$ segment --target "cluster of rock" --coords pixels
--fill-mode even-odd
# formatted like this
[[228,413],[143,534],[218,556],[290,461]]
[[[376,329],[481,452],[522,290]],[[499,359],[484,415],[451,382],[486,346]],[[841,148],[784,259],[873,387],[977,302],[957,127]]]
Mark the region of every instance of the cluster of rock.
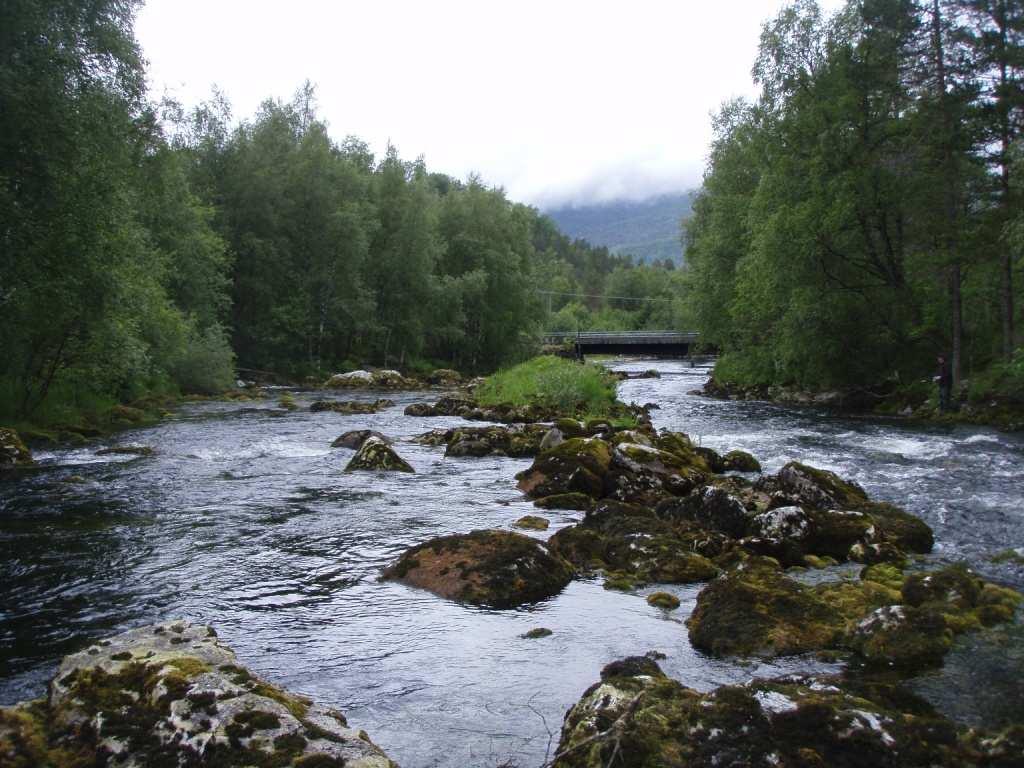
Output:
[[466,427],[462,426],[448,429],[436,429],[413,438],[414,443],[431,446],[445,446],[445,455],[452,457],[480,457],[494,455],[516,457],[533,457],[539,453],[545,436],[550,430],[547,426],[535,424],[515,424],[508,426]]
[[455,416],[470,420],[504,423],[532,423],[550,421],[558,415],[556,410],[537,405],[514,406],[507,403],[493,406],[484,406],[471,399],[453,396],[440,398],[436,403],[411,403],[404,411],[405,415],[415,417]]
[[219,642],[213,629],[180,621],[136,629],[101,642],[64,659],[49,686],[47,698],[0,709],[0,763],[11,768],[32,768],[36,766],[95,765],[130,767],[204,765],[292,766],[304,768],[395,768],[395,764],[362,732],[349,727],[343,714],[282,690],[254,676],[239,664],[233,652]]
[[313,402],[310,406],[310,412],[322,412],[329,411],[344,414],[371,414],[395,405],[394,401],[387,399],[379,399],[372,402],[348,401],[336,401],[320,400]]
[[610,765],[770,768],[774,766],[935,766],[1021,766],[1024,753],[1024,726],[1013,726],[998,733],[962,729],[934,711],[928,704],[892,684],[827,677],[793,676],[722,687],[704,694],[667,677],[651,658],[632,657],[605,666],[599,682],[589,688],[566,715],[552,768],[604,768]]
[[33,463],[31,454],[15,430],[6,428],[0,428],[0,471],[20,466],[27,466]]
[[434,386],[450,388],[462,385],[465,380],[459,372],[451,369],[437,369],[426,376],[424,380],[405,376],[396,370],[384,369],[371,371],[357,370],[332,375],[323,385],[326,389],[359,389],[414,390]]

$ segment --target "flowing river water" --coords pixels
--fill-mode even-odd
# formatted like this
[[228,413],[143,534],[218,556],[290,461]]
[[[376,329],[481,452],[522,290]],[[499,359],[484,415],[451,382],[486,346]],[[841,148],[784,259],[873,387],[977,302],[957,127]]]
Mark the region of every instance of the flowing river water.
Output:
[[[504,528],[535,509],[516,490],[513,475],[531,461],[500,457],[445,459],[442,451],[403,440],[460,418],[406,418],[404,405],[438,397],[437,392],[390,395],[398,404],[375,415],[312,413],[305,407],[324,393],[295,393],[302,410],[278,411],[274,398],[255,404],[211,402],[187,405],[157,427],[118,434],[110,444],[141,443],[155,448],[155,457],[95,456],[96,446],[36,453],[40,468],[0,480],[0,705],[42,695],[59,658],[115,631],[177,616],[212,625],[248,667],[273,682],[338,708],[404,767],[540,765],[557,742],[562,716],[610,660],[655,650],[665,654],[665,671],[697,690],[793,671],[837,671],[842,668],[806,657],[744,664],[710,659],[690,647],[684,623],[702,585],[662,587],[680,596],[683,607],[669,614],[647,605],[642,596],[603,590],[601,579],[578,579],[551,600],[516,610],[497,611],[459,605],[403,585],[378,582],[379,571],[407,547],[433,536],[482,528]],[[1014,547],[1024,553],[1024,438],[979,428],[930,428],[752,403],[714,401],[689,394],[707,378],[708,370],[681,362],[617,361],[623,370],[659,369],[662,379],[632,379],[619,385],[622,400],[656,404],[654,425],[686,432],[706,447],[751,451],[770,473],[794,458],[854,479],[876,498],[893,502],[924,518],[936,531],[935,561],[966,561],[988,578],[1024,589],[1024,566],[989,561],[993,554]],[[968,724],[1000,724],[1024,712],[1024,628],[1018,623],[961,639],[942,670],[917,678],[911,686],[946,713]],[[365,426],[389,434],[417,474],[343,473],[352,451],[328,447],[340,433]],[[574,521],[574,513],[554,512],[545,537]],[[537,626],[554,630],[550,637],[530,640],[519,636]],[[337,399],[376,399],[379,393],[345,394]]]

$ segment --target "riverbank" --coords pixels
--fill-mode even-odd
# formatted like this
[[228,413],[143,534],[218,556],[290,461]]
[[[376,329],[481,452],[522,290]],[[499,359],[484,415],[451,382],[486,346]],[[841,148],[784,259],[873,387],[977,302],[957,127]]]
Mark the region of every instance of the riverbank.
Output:
[[718,380],[712,376],[700,389],[700,394],[717,399],[739,401],[763,401],[787,406],[823,408],[841,414],[893,418],[917,424],[990,426],[1008,432],[1024,432],[1024,393],[1021,400],[1009,397],[1004,392],[988,393],[978,390],[969,398],[964,396],[954,410],[943,412],[939,410],[937,389],[926,381],[910,387],[869,390],[833,390],[813,392],[791,387],[761,385],[744,386]]

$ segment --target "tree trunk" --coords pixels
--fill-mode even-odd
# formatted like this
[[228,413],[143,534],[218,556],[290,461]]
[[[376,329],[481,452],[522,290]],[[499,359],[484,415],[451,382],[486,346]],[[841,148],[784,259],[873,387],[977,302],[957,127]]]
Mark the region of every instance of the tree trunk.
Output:
[[[1007,33],[1008,20],[1006,0],[999,0],[996,15],[996,21],[998,28],[999,95],[997,99],[997,111],[1000,123],[1000,179],[1002,203],[1003,223],[1008,221],[1011,209],[1011,189],[1009,155],[1012,141],[1008,99],[1008,71],[1007,52],[1008,48]],[[999,238],[1002,249],[1000,257],[1000,290],[1002,317],[1002,327],[1003,355],[1006,360],[1012,359],[1015,344],[1015,332],[1013,285],[1013,260],[1011,251],[1004,238]]]

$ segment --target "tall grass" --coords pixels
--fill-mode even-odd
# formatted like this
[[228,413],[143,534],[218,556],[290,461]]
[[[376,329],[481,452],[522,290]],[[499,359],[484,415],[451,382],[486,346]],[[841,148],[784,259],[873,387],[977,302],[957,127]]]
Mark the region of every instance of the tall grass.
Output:
[[601,366],[576,362],[552,356],[541,356],[500,371],[487,379],[476,391],[476,399],[483,405],[510,403],[514,405],[537,405],[554,408],[566,415],[576,414],[592,417],[606,417],[611,415],[616,401],[616,382]]

